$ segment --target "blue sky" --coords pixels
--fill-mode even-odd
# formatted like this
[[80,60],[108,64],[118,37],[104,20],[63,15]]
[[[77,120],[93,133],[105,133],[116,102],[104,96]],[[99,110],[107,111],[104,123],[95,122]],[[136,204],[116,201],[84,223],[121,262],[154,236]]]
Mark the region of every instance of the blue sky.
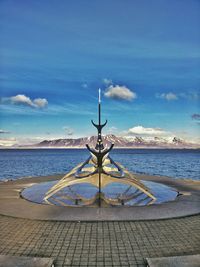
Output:
[[[1,60],[0,85],[0,138],[8,142],[33,142],[43,139],[64,138],[84,136],[95,134],[95,130],[90,123],[90,119],[96,118],[98,88],[102,88],[103,116],[109,120],[106,133],[148,135],[148,128],[152,129],[151,133],[158,128],[167,136],[174,135],[188,139],[197,140],[199,131],[199,116],[191,116],[199,113],[200,63],[200,1],[176,0],[172,1],[156,0],[149,1],[145,0],[106,0],[92,1],[86,0],[66,1],[0,0],[0,30],[1,34],[0,47]],[[141,126],[139,131],[137,126]]]

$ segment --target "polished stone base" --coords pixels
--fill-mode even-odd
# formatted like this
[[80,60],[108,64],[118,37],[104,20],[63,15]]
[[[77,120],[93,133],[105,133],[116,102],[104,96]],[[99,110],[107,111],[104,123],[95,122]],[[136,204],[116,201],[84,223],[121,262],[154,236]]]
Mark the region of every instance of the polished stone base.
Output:
[[[136,206],[142,206],[155,204],[159,204],[171,201],[176,199],[177,195],[177,191],[170,187],[162,184],[148,181],[141,181],[150,191],[156,199],[153,200],[144,194],[138,194],[137,188],[134,187],[130,188],[126,185],[118,183],[113,183],[109,185],[102,189],[102,195],[111,200],[115,200],[113,205],[104,201],[103,196],[101,199],[101,207],[105,207]],[[50,181],[36,184],[25,189],[21,192],[21,196],[25,199],[35,203],[42,204],[70,207],[99,207],[99,202],[97,201],[87,205],[78,198],[76,200],[76,195],[84,198],[89,200],[95,197],[98,192],[98,188],[86,183],[71,186],[70,189],[67,187],[62,190],[62,194],[66,196],[65,200],[58,196],[54,196],[54,200],[49,203],[44,200],[45,197],[48,190],[58,182],[56,181]],[[120,202],[118,198],[120,195],[132,195],[132,198]],[[123,193],[127,191],[127,187],[129,191],[127,194]],[[70,196],[75,197],[71,199]],[[133,193],[135,190],[135,194]],[[69,197],[67,200],[67,196]]]

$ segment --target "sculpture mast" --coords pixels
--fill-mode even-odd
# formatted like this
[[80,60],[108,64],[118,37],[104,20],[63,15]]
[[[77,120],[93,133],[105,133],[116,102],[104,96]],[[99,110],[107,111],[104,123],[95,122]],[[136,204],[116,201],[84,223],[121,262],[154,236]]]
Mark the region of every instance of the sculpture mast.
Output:
[[105,125],[108,122],[106,121],[107,122],[103,125],[101,125],[101,90],[99,87],[99,91],[98,106],[98,127],[94,126],[97,128],[98,132],[98,136],[97,143],[95,149],[99,150],[103,150],[104,149],[104,145],[103,145],[101,133],[102,129]]
[[95,149],[97,152],[96,157],[97,155],[97,161],[99,184],[99,208],[101,205],[101,182],[102,164],[102,158],[103,160],[102,154],[102,150],[104,150],[104,146],[103,144],[101,132],[102,132],[102,128],[106,125],[107,121],[103,124],[101,124],[101,90],[99,87],[98,102],[98,125],[93,122],[93,120],[92,119],[92,123],[97,129],[98,133],[97,142],[95,148]]
[[[103,148],[104,148],[102,140],[101,131],[101,126],[100,128],[101,122],[101,90],[99,87],[99,91],[98,108],[98,123],[99,127],[98,134],[98,139],[97,143],[96,148],[97,149],[99,150],[99,154]],[[102,166],[98,166],[99,183],[99,208],[101,205],[101,176]]]
[[91,153],[96,156],[97,162],[97,170],[99,177],[99,206],[101,206],[101,174],[103,171],[103,167],[102,165],[104,156],[110,152],[114,145],[113,143],[110,147],[111,148],[104,148],[104,147],[101,134],[103,126],[104,127],[107,123],[107,119],[104,124],[101,124],[101,90],[99,89],[98,108],[98,124],[95,124],[93,120],[91,121],[93,125],[97,128],[98,133],[97,142],[94,150],[92,147],[91,149],[87,143],[86,146]]

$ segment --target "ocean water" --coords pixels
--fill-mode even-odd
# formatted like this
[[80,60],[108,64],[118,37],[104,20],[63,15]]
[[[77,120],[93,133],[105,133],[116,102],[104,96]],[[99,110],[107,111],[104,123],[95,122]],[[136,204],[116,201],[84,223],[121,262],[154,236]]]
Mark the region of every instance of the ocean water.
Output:
[[[30,177],[34,176],[58,174],[66,173],[70,170],[77,164],[85,160],[88,156],[88,151],[85,149],[25,149],[27,150],[19,149],[0,149],[0,180],[13,179],[18,179],[24,177]],[[113,159],[119,162],[129,170],[136,173],[168,176],[174,178],[184,178],[200,180],[200,150],[184,149],[185,150],[173,149],[175,150],[167,149],[114,149],[111,155]]]

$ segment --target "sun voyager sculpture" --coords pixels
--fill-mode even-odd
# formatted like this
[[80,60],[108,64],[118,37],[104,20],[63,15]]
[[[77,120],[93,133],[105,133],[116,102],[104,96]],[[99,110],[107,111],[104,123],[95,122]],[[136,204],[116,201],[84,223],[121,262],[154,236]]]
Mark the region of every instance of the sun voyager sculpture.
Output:
[[[73,206],[65,201],[70,201],[75,206],[120,206],[134,199],[136,204],[140,203],[144,201],[148,204],[153,204],[156,200],[156,198],[150,190],[130,172],[123,167],[120,163],[114,161],[109,154],[115,144],[111,144],[110,147],[104,146],[102,136],[102,129],[107,124],[107,120],[102,125],[101,120],[101,92],[99,88],[98,111],[98,125],[92,121],[93,126],[97,128],[98,133],[96,146],[93,148],[86,144],[86,146],[90,153],[90,155],[85,162],[79,164],[68,173],[52,187],[50,189],[45,195],[44,200],[46,203],[54,205],[55,202],[63,206]],[[73,186],[79,184],[89,184],[94,186],[98,189],[94,196],[88,198],[80,194],[73,190]],[[113,183],[119,183],[127,186],[124,192],[120,193],[114,198],[109,197],[102,191],[104,188]]]

